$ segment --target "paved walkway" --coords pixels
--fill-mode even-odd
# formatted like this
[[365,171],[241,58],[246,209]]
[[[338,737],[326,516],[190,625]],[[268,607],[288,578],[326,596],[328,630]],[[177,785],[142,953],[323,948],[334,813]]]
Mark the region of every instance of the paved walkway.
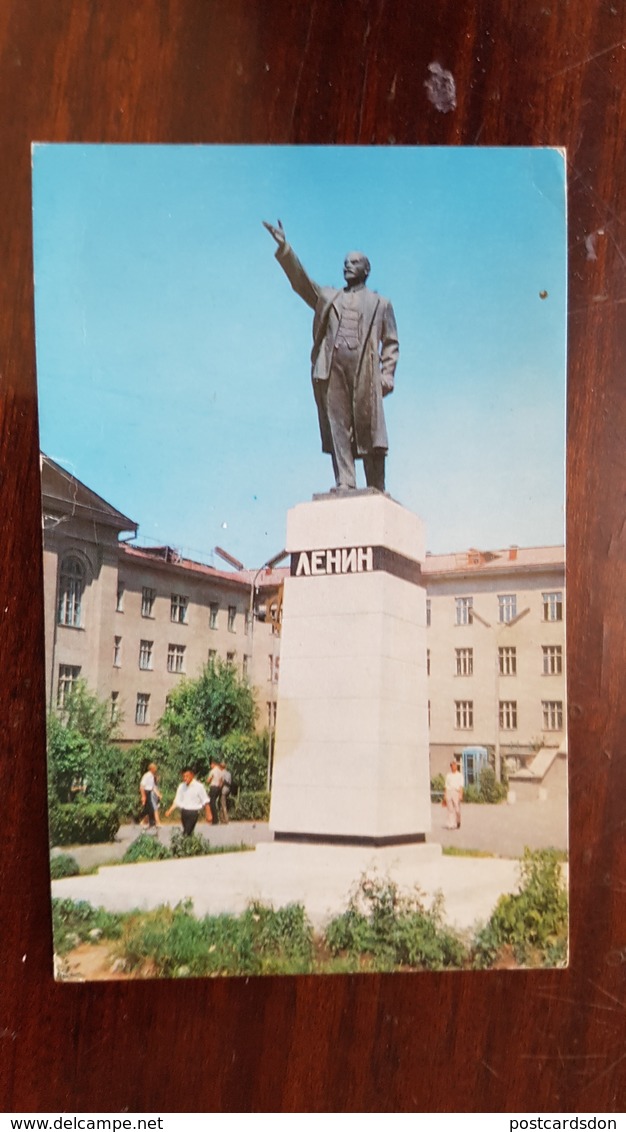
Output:
[[468,804],[462,806],[461,828],[457,830],[445,830],[447,811],[440,805],[433,805],[430,841],[435,841],[444,846],[456,846],[460,848],[486,851],[501,857],[520,857],[527,845],[530,849],[550,848],[567,850],[567,807],[564,799],[554,797],[545,801],[519,802],[515,804],[486,805]]
[[[52,886],[53,896],[83,899],[116,912],[150,908],[191,898],[197,915],[242,912],[252,899],[279,906],[292,902],[303,902],[317,927],[345,908],[350,894],[364,873],[391,877],[403,888],[419,887],[430,899],[439,891],[444,895],[446,920],[464,930],[487,918],[501,893],[516,891],[519,875],[517,860],[525,846],[566,848],[566,823],[564,806],[549,802],[494,806],[464,805],[461,830],[445,831],[445,812],[441,806],[432,806],[433,826],[428,845],[391,847],[383,849],[274,843],[266,823],[235,823],[215,828],[202,824],[197,830],[214,844],[255,844],[256,851],[114,867],[101,867],[96,874],[55,881]],[[135,826],[123,826],[114,845],[79,847],[70,851],[84,867],[121,858],[130,841],[142,832]],[[442,856],[440,844],[492,853],[488,858]],[[166,844],[175,826],[160,829],[159,838]]]
[[[428,841],[442,845],[487,852],[500,857],[520,857],[526,846],[532,849],[553,847],[562,850],[567,849],[567,815],[564,799],[550,798],[543,802],[520,802],[516,804],[486,805],[467,804],[462,807],[462,829],[450,831],[445,828],[447,811],[439,805],[432,805],[432,823]],[[253,845],[272,841],[272,835],[266,822],[232,822],[227,825],[212,826],[200,821],[196,831],[208,839],[212,845]],[[67,848],[62,850],[74,856],[83,870],[121,860],[130,842],[145,831],[135,824],[121,826],[116,842]],[[163,825],[157,833],[162,844],[168,844],[173,831],[180,829],[178,825]]]
[[[131,842],[148,830],[136,824],[127,824],[120,826],[115,842],[78,846],[70,846],[54,851],[53,855],[59,852],[67,853],[75,858],[82,869],[87,869],[121,860]],[[271,841],[273,837],[266,822],[231,822],[227,825],[213,826],[203,821],[196,826],[196,832],[209,840],[210,844],[218,846],[244,844],[251,847],[263,841]],[[168,846],[172,835],[175,831],[182,832],[179,824],[164,824],[158,830],[159,842]]]
[[52,882],[52,896],[86,901],[113,911],[149,910],[163,904],[174,905],[184,900],[191,900],[196,915],[241,914],[252,900],[279,907],[292,903],[303,903],[314,926],[319,927],[344,910],[362,875],[393,878],[404,891],[418,886],[428,901],[441,891],[445,901],[445,920],[463,930],[472,927],[477,921],[487,919],[500,894],[517,889],[518,863],[511,859],[443,857],[438,845],[406,846],[375,850],[356,847],[259,843],[255,851],[114,867],[103,867],[94,875],[69,878]]

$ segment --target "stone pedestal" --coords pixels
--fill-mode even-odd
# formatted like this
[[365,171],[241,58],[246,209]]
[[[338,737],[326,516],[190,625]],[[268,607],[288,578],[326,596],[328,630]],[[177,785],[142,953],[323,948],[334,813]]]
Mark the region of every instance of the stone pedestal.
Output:
[[385,495],[369,490],[319,497],[288,512],[286,546],[291,555],[291,575],[285,583],[279,688],[270,826],[277,840],[381,846],[423,841],[430,828],[430,808],[425,617],[425,592],[419,567],[425,555],[422,521]]

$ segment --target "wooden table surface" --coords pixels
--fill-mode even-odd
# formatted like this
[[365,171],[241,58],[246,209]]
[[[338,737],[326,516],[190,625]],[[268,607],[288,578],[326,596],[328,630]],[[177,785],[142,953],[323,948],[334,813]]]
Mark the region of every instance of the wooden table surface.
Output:
[[[0,850],[3,967],[0,988],[0,1106],[9,1111],[179,1111],[608,1111],[624,1109],[626,1004],[626,701],[624,686],[626,244],[624,251],[626,98],[626,7],[621,0],[146,0],[3,0],[0,10],[0,391],[0,472],[4,513],[0,560],[1,673]],[[571,964],[567,971],[473,973],[66,985],[52,983],[45,804],[43,651],[40,518],[32,279],[30,145],[33,140],[97,142],[224,142],[567,146],[569,171],[568,616],[572,903]],[[429,102],[424,85],[433,61],[453,72],[458,106],[446,113]]]

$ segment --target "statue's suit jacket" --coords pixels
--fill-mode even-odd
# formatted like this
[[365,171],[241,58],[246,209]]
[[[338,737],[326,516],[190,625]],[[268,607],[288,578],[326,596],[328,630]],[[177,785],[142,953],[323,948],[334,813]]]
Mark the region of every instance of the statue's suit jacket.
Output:
[[[359,345],[353,407],[354,436],[353,447],[355,456],[367,455],[375,449],[386,450],[388,446],[382,399],[384,394],[392,391],[399,350],[395,318],[391,303],[373,291],[365,289],[363,297],[361,341]],[[327,409],[327,392],[333,357],[333,350],[339,327],[342,291],[318,285],[310,278],[290,246],[286,243],[276,251],[276,257],[297,294],[314,310],[312,364],[311,374],[318,412],[323,452],[333,453],[333,449]]]

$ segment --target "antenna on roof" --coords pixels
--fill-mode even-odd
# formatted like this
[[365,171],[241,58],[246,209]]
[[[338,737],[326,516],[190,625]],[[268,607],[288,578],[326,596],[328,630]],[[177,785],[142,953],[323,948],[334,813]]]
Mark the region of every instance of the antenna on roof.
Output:
[[239,570],[244,570],[245,568],[244,564],[220,547],[216,546],[214,549],[214,553],[216,554],[230,565]]

